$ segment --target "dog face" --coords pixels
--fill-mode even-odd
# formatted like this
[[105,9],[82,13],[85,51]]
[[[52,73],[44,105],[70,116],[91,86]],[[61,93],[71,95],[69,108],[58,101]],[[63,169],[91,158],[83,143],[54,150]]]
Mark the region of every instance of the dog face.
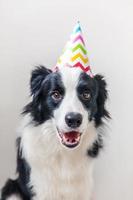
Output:
[[89,76],[77,69],[65,67],[64,69],[60,71],[60,82],[62,82],[62,86],[63,94],[58,90],[58,85],[56,90],[55,88],[55,93],[53,93],[53,99],[58,100],[57,98],[59,98],[59,102],[60,104],[58,108],[54,110],[53,115],[54,120],[57,127],[60,139],[63,144],[68,147],[74,147],[78,145],[80,141],[81,135],[85,133],[89,125],[95,107],[97,106],[91,106],[92,102],[95,104],[97,95],[97,90],[96,81],[92,80]]
[[33,98],[32,102],[25,107],[24,113],[30,113],[32,117],[35,124],[38,125],[44,123],[47,119],[52,119],[57,131],[58,136],[61,143],[67,147],[72,148],[76,147],[80,142],[81,137],[86,133],[89,126],[93,120],[97,128],[102,122],[102,118],[108,116],[108,114],[104,107],[105,101],[107,97],[106,84],[102,76],[96,75],[93,79],[84,72],[79,69],[74,68],[64,67],[58,72],[53,72],[50,70],[43,67],[38,67],[32,72],[31,83],[31,94]]

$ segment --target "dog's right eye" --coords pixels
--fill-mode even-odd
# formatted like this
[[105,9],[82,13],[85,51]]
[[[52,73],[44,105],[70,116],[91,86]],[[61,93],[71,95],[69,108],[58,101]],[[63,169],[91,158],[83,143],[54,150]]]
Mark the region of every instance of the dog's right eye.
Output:
[[82,93],[84,94],[80,95],[82,96],[82,99],[87,100],[89,100],[91,96],[90,97],[90,92],[86,91]]
[[51,96],[54,100],[58,101],[62,99],[62,96],[59,91],[53,91]]

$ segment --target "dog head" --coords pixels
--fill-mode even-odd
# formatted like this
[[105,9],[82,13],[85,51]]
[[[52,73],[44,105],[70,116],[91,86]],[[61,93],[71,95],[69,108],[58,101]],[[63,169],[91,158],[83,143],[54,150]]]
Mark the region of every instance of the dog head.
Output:
[[31,80],[30,84],[31,88],[32,101],[25,108],[24,113],[31,113],[32,119],[36,126],[45,123],[46,120],[52,119],[54,125],[55,125],[59,139],[64,146],[71,148],[77,147],[80,142],[81,137],[87,132],[89,125],[93,122],[96,128],[102,124],[102,118],[108,117],[108,113],[105,108],[105,102],[107,98],[106,82],[101,75],[97,75],[92,78],[84,72],[79,69],[64,67],[60,71],[54,72],[42,66],[35,69],[32,73]]

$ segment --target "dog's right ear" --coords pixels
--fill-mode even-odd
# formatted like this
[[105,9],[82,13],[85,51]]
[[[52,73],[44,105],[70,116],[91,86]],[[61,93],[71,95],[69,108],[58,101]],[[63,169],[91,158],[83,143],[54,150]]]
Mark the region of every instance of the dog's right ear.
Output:
[[109,112],[106,110],[105,106],[105,103],[108,97],[108,92],[106,88],[107,85],[105,79],[104,81],[104,77],[101,75],[97,75],[99,74],[95,75],[95,80],[97,81],[98,89],[97,104],[97,113],[95,115],[95,120],[97,128],[101,123],[102,125],[102,118],[107,118],[111,119],[110,118]]
[[30,83],[31,95],[36,95],[40,89],[43,81],[46,79],[47,75],[48,75],[53,72],[52,71],[52,70],[49,69],[43,66],[37,66],[39,67],[35,67],[37,68],[33,70],[31,76]]

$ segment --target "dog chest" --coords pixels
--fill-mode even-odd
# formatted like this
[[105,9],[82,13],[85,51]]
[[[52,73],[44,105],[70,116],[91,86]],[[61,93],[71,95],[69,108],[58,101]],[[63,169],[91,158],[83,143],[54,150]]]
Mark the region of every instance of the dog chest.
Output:
[[47,162],[44,166],[37,166],[32,168],[31,177],[31,185],[33,185],[36,196],[34,198],[37,200],[82,200],[88,200],[90,199],[90,195],[92,191],[92,164],[90,164],[86,157],[84,159],[77,161],[73,159],[60,158],[56,158],[52,163]]

